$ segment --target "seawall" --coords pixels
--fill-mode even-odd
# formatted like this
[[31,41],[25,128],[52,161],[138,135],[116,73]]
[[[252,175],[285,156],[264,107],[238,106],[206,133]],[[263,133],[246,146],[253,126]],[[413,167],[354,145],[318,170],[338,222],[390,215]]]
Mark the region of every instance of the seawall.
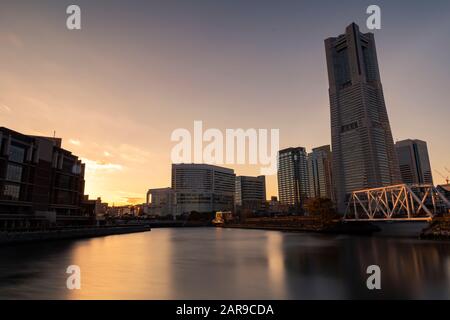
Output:
[[28,243],[30,242],[75,239],[98,237],[112,235],[142,232],[151,231],[150,227],[146,225],[131,225],[129,226],[112,226],[94,227],[76,228],[72,229],[68,228],[55,230],[29,231],[30,232],[0,232],[0,245],[5,244]]
[[380,229],[372,224],[367,222],[361,222],[343,223],[337,220],[333,221],[323,222],[316,218],[304,217],[292,217],[266,218],[258,218],[248,219],[244,222],[240,223],[225,223],[219,227],[228,228],[255,229],[291,232],[309,232],[322,233],[345,234],[371,234],[380,231]]

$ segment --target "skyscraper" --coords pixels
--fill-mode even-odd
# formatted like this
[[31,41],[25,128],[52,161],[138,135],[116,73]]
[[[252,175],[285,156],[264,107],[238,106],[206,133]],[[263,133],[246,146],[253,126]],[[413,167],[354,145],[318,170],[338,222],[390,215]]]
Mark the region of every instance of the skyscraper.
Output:
[[411,184],[433,184],[431,168],[428,152],[427,143],[424,141],[407,139],[409,140],[398,141],[395,145],[399,161],[401,176],[404,183]]
[[309,187],[308,182],[307,155],[305,148],[301,147],[289,148],[279,151],[278,158],[278,170],[277,174],[278,180],[278,186],[279,200],[281,204],[298,207],[301,207],[308,196]]
[[331,171],[332,164],[331,149],[329,145],[313,148],[311,153],[308,154],[308,166],[309,188],[309,198],[317,198],[319,197],[334,200],[334,196],[332,178],[332,169]]
[[394,184],[401,181],[399,168],[383,93],[378,64],[374,35],[370,33],[361,33],[357,25],[353,23],[346,28],[345,34],[325,40],[329,85],[333,163],[333,176],[335,183],[338,208],[340,212],[345,211],[346,195],[355,190]]

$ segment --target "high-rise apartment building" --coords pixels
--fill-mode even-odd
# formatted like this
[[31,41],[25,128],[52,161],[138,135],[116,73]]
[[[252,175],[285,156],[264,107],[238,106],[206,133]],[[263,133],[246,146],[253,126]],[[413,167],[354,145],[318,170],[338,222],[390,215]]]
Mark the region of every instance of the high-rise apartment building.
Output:
[[370,33],[361,33],[357,25],[353,23],[346,28],[345,34],[325,40],[329,85],[333,163],[333,177],[335,184],[338,209],[342,213],[345,209],[346,196],[353,191],[367,188],[384,186],[394,184],[401,181],[399,168],[388,116],[385,104],[378,63],[374,35]]
[[289,148],[279,151],[278,156],[278,172],[277,170],[279,200],[281,204],[296,207],[301,207],[304,203],[308,196],[309,188],[307,161],[307,154],[305,148],[301,147]]
[[331,149],[329,145],[318,147],[313,149],[311,153],[308,154],[308,166],[309,188],[309,192],[308,194],[310,198],[326,198],[334,200],[333,184],[332,179],[332,164]]
[[395,145],[399,161],[400,170],[403,183],[412,184],[433,184],[433,180],[427,145],[426,141],[407,139],[409,140],[398,141]]
[[190,213],[194,211],[199,212],[230,211],[234,209],[235,181],[235,175],[234,170],[216,166],[204,164],[172,164],[172,188],[175,193],[174,214]]

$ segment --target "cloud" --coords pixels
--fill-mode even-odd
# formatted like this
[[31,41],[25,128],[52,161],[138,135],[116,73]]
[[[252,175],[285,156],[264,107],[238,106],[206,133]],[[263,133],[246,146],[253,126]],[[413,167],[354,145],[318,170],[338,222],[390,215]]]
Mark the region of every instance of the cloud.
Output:
[[142,197],[125,197],[123,198],[127,200],[125,201],[129,204],[135,205],[136,204],[140,204],[144,202],[144,198]]
[[23,98],[27,103],[32,105],[34,107],[32,108],[38,109],[40,113],[43,113],[52,114],[52,108],[44,101],[38,98],[37,98],[29,96]]
[[78,140],[74,139],[70,139],[69,142],[69,143],[74,145],[79,146],[81,145],[81,142]]
[[11,112],[11,108],[8,106],[4,104],[0,103],[0,111],[3,111],[9,113]]
[[147,151],[131,145],[130,145],[125,144],[121,145],[117,152],[123,160],[130,162],[141,164],[144,164],[149,162],[151,157],[151,153]]
[[123,170],[123,166],[119,164],[115,164],[102,161],[97,161],[84,158],[81,158],[82,162],[86,164],[86,170],[92,172],[101,171],[112,172],[121,171]]

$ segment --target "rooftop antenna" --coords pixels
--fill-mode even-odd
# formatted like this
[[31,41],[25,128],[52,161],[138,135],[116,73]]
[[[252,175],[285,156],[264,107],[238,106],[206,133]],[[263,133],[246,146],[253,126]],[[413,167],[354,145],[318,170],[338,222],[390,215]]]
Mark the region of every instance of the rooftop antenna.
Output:
[[53,138],[56,138],[56,131],[54,129],[53,134]]

